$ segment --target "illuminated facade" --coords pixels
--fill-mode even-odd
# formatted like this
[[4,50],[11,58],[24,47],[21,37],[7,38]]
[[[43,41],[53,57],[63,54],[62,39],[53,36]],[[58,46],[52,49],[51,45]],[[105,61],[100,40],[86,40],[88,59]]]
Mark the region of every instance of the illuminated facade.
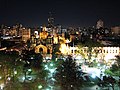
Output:
[[[115,59],[115,56],[120,55],[120,48],[118,47],[93,47],[91,53],[92,54],[91,58],[92,60],[97,59],[99,61],[103,60],[101,61],[105,60],[107,63],[109,59],[110,60]],[[81,54],[76,51],[80,50],[81,50],[81,51],[84,55],[82,58],[88,59],[89,52],[88,51],[88,47],[82,47],[82,49],[80,49],[77,47],[70,47],[66,45],[61,45],[60,51],[62,51],[60,52],[66,55],[67,54],[72,55],[76,55]]]
[[53,42],[54,44],[58,44],[58,38],[57,34],[54,34]]
[[38,53],[47,54],[47,47],[43,45],[39,45],[35,47],[35,53]]
[[43,27],[42,32],[41,31],[39,35],[40,39],[47,39],[48,33],[46,27]]
[[119,35],[120,35],[120,27],[118,26],[114,27],[111,28],[112,34]]
[[97,29],[105,27],[104,26],[104,22],[102,20],[98,20],[100,21],[97,21],[96,27]]
[[[36,33],[33,37],[34,38],[31,38],[34,43],[33,45],[35,49],[35,53],[41,53],[43,56],[43,58],[47,58],[45,57],[49,58],[47,57],[51,58],[52,56],[53,51],[55,50],[55,53],[60,53],[56,51],[56,46],[58,51],[59,50],[58,47],[59,49],[59,44],[64,43],[66,43],[65,36],[65,34],[64,33],[60,33],[61,31],[60,32],[61,28],[59,27],[60,28],[53,26],[55,27],[51,26],[53,27],[47,27],[43,26],[42,29],[42,31],[40,32],[38,32],[39,33],[39,37],[37,40],[35,37],[37,34],[37,32]],[[53,25],[52,24],[51,25],[49,21],[49,26]],[[37,43],[40,42],[39,44],[34,44]],[[33,41],[38,40],[35,42]]]
[[27,42],[27,40],[29,40],[31,36],[31,30],[29,29],[25,29],[25,27],[22,31],[22,41]]

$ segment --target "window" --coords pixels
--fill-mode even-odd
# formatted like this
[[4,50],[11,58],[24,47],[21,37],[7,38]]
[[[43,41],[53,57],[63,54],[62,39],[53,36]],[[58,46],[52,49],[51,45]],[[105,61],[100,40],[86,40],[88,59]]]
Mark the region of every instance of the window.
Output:
[[41,48],[40,47],[39,51],[42,55],[43,52],[43,49]]

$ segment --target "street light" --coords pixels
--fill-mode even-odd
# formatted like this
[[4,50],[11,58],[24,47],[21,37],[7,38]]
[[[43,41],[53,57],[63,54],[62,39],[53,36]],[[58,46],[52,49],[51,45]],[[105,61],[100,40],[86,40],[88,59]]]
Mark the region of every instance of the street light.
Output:
[[50,90],[48,87],[46,90]]
[[51,68],[53,65],[53,63],[50,63]]
[[49,69],[47,65],[45,65],[45,69],[48,70]]
[[4,84],[0,84],[0,90],[3,90],[4,86]]
[[14,71],[14,74],[17,74],[17,71]]
[[33,70],[29,69],[27,70],[30,72]]
[[40,85],[39,84],[38,89],[41,89],[42,87],[42,85]]

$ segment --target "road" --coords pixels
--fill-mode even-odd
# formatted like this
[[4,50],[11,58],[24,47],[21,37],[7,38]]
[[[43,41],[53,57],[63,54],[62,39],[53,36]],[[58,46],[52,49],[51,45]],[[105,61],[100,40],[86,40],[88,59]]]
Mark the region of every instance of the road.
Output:
[[[95,85],[91,87],[86,87],[79,89],[82,90],[113,90],[112,87],[100,87],[97,85]],[[119,87],[116,85],[115,84],[114,90],[120,90],[120,87]]]

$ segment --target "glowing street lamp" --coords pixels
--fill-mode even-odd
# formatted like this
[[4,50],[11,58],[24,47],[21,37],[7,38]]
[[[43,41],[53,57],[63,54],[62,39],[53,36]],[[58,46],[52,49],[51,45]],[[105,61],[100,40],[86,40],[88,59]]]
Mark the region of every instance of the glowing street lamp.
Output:
[[48,87],[46,90],[50,90]]
[[45,69],[48,70],[49,69],[47,65],[45,65]]
[[38,89],[41,89],[42,87],[42,85],[40,85],[39,84]]
[[94,74],[91,75],[92,78],[96,78],[96,75]]
[[53,63],[50,63],[51,68],[53,65]]
[[14,74],[17,74],[17,71],[14,71]]
[[0,90],[3,90],[4,86],[4,84],[0,84]]
[[29,69],[27,70],[30,72],[33,70]]
[[55,69],[51,69],[49,70],[51,74],[54,73]]

